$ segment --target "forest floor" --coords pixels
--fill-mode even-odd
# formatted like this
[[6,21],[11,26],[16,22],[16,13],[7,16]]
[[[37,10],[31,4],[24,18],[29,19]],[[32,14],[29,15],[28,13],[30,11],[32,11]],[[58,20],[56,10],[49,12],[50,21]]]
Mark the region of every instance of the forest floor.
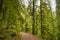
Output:
[[41,40],[39,38],[29,33],[26,33],[22,32],[23,36],[22,35],[22,40]]

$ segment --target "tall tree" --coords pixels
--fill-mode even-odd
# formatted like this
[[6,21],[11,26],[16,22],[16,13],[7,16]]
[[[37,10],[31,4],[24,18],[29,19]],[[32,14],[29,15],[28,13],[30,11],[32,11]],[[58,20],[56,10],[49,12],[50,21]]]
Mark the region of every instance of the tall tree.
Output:
[[[56,26],[57,27],[56,25],[54,25],[55,23],[54,20],[57,20],[53,18],[52,11],[51,11],[51,5],[50,5],[50,1],[49,0],[46,1],[45,0],[40,0],[40,15],[41,15],[41,35],[42,35],[42,38],[43,40],[55,40],[55,38],[56,36],[53,35],[53,32],[56,32],[56,29],[54,27]],[[52,23],[53,21],[54,23]],[[53,37],[50,37],[53,36]],[[54,19],[54,20],[53,19]],[[53,25],[54,25],[54,26]],[[54,30],[53,29],[54,29]]]
[[[0,0],[1,3],[1,8],[2,8],[2,10],[0,14],[1,14],[0,19],[2,20],[0,22],[1,24],[0,24],[0,40],[3,40],[4,39],[4,40],[11,40],[11,34],[14,34],[17,35],[16,33],[18,33],[18,31],[20,31],[20,27],[16,25],[18,25],[18,14],[19,14],[19,10],[18,11],[19,1],[16,0],[4,0],[4,1],[3,0]],[[1,38],[1,37],[3,37]],[[2,39],[2,38],[4,38]],[[2,2],[3,1],[3,2]],[[3,3],[3,4],[2,3]]]
[[56,0],[56,10],[58,22],[58,32],[59,30],[58,36],[58,40],[60,40],[60,0]]

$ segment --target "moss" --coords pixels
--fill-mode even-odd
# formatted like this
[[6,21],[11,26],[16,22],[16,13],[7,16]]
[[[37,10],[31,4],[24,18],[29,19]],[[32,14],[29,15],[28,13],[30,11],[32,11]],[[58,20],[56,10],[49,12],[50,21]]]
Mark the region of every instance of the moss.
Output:
[[0,34],[0,40],[12,40],[14,37],[16,40],[20,40],[21,38],[20,32],[16,32],[18,31],[11,29],[7,29],[9,30],[2,30]]

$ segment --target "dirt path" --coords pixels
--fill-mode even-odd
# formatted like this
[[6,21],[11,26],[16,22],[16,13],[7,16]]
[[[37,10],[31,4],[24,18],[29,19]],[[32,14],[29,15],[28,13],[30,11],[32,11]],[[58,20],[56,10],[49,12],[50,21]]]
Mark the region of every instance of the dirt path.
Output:
[[[22,36],[22,40],[41,40],[39,38],[29,33],[20,32],[22,33],[20,33]],[[14,36],[12,39],[12,40],[16,40]]]
[[39,38],[38,38],[33,35],[29,33],[24,33],[22,32],[23,35],[22,40],[39,40]]

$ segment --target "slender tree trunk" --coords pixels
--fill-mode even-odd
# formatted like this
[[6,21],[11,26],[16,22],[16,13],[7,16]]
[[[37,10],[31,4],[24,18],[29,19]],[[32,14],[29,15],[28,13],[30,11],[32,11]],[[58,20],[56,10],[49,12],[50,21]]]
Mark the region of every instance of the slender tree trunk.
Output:
[[32,16],[33,20],[32,29],[32,34],[36,35],[35,34],[35,29],[34,25],[35,25],[34,13],[34,0],[33,1],[33,9]]
[[[57,4],[56,9],[56,10],[58,22],[58,31],[60,32],[60,0],[56,0],[56,6]],[[60,40],[60,34],[59,32],[58,35],[58,40]]]
[[0,0],[0,12],[2,12],[3,0]]

